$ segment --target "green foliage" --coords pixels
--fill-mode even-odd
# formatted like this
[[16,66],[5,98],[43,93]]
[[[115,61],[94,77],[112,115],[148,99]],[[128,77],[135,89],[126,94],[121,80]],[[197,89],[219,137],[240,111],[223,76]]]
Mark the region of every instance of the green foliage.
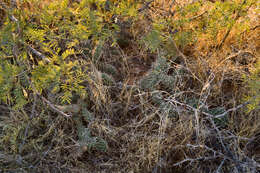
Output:
[[159,31],[154,29],[145,36],[143,42],[147,45],[145,46],[153,52],[157,52],[156,51],[160,46],[162,41],[161,36]]
[[[206,113],[208,113],[213,116],[215,116],[220,115],[224,113],[226,111],[224,107],[221,107],[209,108],[205,106],[203,106],[200,108],[200,111],[202,111]],[[226,127],[224,126],[228,125],[228,114],[224,115],[224,116],[219,118],[215,118],[213,117],[213,121],[215,122],[218,127]],[[192,98],[187,100],[187,104],[194,108],[194,109],[198,109],[199,105],[200,107],[203,103],[200,103],[200,100],[196,98]]]
[[[226,114],[226,115],[220,118],[213,118],[213,119],[217,126],[222,127],[226,127],[224,126],[228,125],[228,114]],[[226,111],[224,107],[215,107],[217,108],[208,109],[210,110],[205,110],[205,112],[209,113],[214,116],[214,115],[218,115],[222,114]]]
[[145,90],[148,90],[155,93],[152,94],[152,102],[158,107],[159,111],[169,117],[174,117],[177,115],[175,107],[169,102],[164,101],[163,97],[162,92],[154,91],[158,89],[157,87],[161,86],[164,87],[159,89],[164,90],[171,92],[172,90],[175,86],[176,78],[175,74],[169,75],[167,74],[170,68],[170,66],[166,59],[162,57],[159,57],[153,65],[153,67],[146,77],[140,80],[140,87]]
[[[53,104],[60,104],[56,108],[69,113],[73,108],[72,102],[76,103],[80,99],[85,100],[88,96],[87,87],[90,80],[88,65],[92,59],[93,63],[98,63],[103,53],[104,43],[112,37],[113,33],[118,31],[118,29],[113,29],[105,21],[110,20],[107,16],[112,16],[112,14],[107,15],[102,12],[102,7],[105,1],[97,1],[98,10],[93,10],[91,6],[91,2],[87,0],[82,1],[78,4],[72,5],[70,1],[65,0],[52,1],[42,5],[40,0],[27,2],[30,7],[11,8],[7,10],[8,16],[2,24],[0,30],[0,100],[1,104],[7,104],[10,109],[24,112],[24,109],[27,104],[37,104],[36,107],[41,106],[38,98],[36,101],[33,95],[51,95],[55,98]],[[27,143],[27,128],[31,129],[32,126],[21,120],[19,125],[10,123],[1,130],[1,143],[10,146],[8,153],[19,154],[23,141]],[[79,142],[81,146],[86,146],[90,149],[95,149],[103,151],[107,150],[107,144],[105,140],[97,136],[92,136],[89,129],[78,123],[77,125]],[[102,78],[105,85],[112,85],[114,81],[113,77],[106,73],[102,73]],[[87,109],[82,109],[82,115],[84,120],[90,123],[93,119],[92,114],[87,111]],[[28,139],[32,143],[38,148],[37,141],[42,145],[43,139],[39,137],[32,142]],[[133,9],[126,13],[135,15]],[[116,70],[111,69],[111,73],[117,73]],[[45,137],[53,134],[46,132]],[[45,105],[40,111],[46,111]],[[37,120],[37,124],[41,124],[41,120]],[[36,127],[33,132],[37,133]],[[45,125],[41,128],[47,128]]]
[[18,153],[19,151],[19,146],[22,136],[21,137],[23,130],[24,132],[24,127],[21,126],[23,125],[14,125],[10,126],[5,126],[3,130],[5,135],[3,137],[1,140],[1,143],[3,143],[10,147],[10,149],[9,147],[11,153]]
[[143,89],[148,89],[152,90],[156,89],[153,87],[156,87],[159,83],[160,82],[159,79],[159,75],[158,73],[150,72],[148,75],[143,78],[140,82],[140,87]]
[[168,69],[169,71],[169,66],[166,59],[162,57],[159,57],[154,64],[153,67],[149,73],[144,78],[140,80],[140,87],[143,89],[155,90],[156,88],[160,83],[164,85],[169,88],[174,85],[175,80],[174,76],[171,76],[167,75]]
[[173,88],[176,81],[176,77],[174,75],[170,75],[162,74],[161,77],[161,83],[165,88],[169,89]]
[[118,73],[118,71],[113,65],[109,64],[105,64],[103,65],[102,65],[101,69],[103,70],[101,71],[105,71],[104,72],[113,76],[117,75]]
[[92,137],[89,129],[84,127],[78,127],[78,131],[79,143],[82,147],[86,146],[87,148],[92,149],[96,149],[102,151],[106,151],[107,149],[107,145],[106,141],[99,137]]
[[115,84],[115,81],[112,76],[107,74],[108,73],[102,73],[101,75],[103,82],[103,84],[108,86],[111,85]]
[[[82,84],[88,77],[87,71],[82,71],[82,64],[76,56],[83,51],[77,48],[81,41],[82,43],[91,36],[93,45],[90,46],[96,47],[93,58],[96,62],[100,58],[103,45],[103,41],[109,37],[111,32],[105,29],[102,16],[100,12],[91,10],[89,5],[89,1],[82,1],[78,6],[69,6],[69,1],[64,0],[62,1],[55,1],[46,6],[36,11],[31,11],[20,9],[10,10],[10,15],[17,14],[18,24],[20,21],[20,25],[9,20],[5,22],[0,32],[1,40],[1,48],[4,52],[1,57],[1,62],[0,99],[6,103],[15,103],[17,108],[21,107],[26,104],[23,94],[26,89],[26,93],[35,92],[40,93],[51,88],[60,89],[63,94],[60,98],[62,103],[70,103],[74,93],[81,96],[86,96],[86,92],[85,88]],[[50,60],[48,64],[41,60],[39,56],[33,52],[28,52],[25,46],[30,46]],[[23,67],[15,58],[12,54],[15,44],[24,45],[16,49],[18,54],[17,58],[22,59]],[[25,78],[29,79],[30,86],[24,86],[18,73],[22,73]],[[14,36],[13,33],[19,30],[23,32]],[[32,5],[40,5],[35,1]],[[15,95],[13,99],[11,95]]]
[[1,100],[7,103],[12,101],[11,95],[14,82],[15,82],[15,76],[19,74],[19,67],[8,63],[9,62],[4,61],[1,63],[0,72],[0,92]]
[[246,96],[246,100],[251,102],[247,106],[248,110],[247,111],[249,112],[253,110],[259,110],[260,104],[260,60],[258,60],[257,64],[256,64],[254,69],[250,76],[249,77],[245,77],[245,82],[248,83],[249,91],[248,95]]
[[164,99],[162,93],[163,92],[156,92],[152,94],[152,101],[157,107],[158,105],[158,108],[160,112],[161,113],[166,116],[170,118],[176,117],[177,115],[176,108],[169,102],[164,101]]
[[[83,123],[81,117],[74,118],[77,127],[78,141],[81,147],[87,147],[87,148],[89,151],[94,149],[98,150],[103,151],[105,152],[107,149],[107,143],[103,138],[99,137],[95,137],[91,135],[91,130],[83,125]],[[88,123],[92,123],[90,122],[94,121],[94,117],[92,113],[88,111],[86,107],[83,104],[82,107],[82,118]]]
[[158,15],[154,21],[155,25],[161,27],[153,27],[151,31],[148,32],[144,38],[144,41],[148,48],[154,51],[159,47],[167,50],[167,53],[171,53],[171,49],[167,48],[172,44],[168,44],[167,37],[174,38],[178,47],[182,49],[189,45],[197,42],[198,44],[200,40],[207,40],[209,45],[216,46],[220,44],[222,40],[225,40],[224,35],[233,29],[240,29],[232,36],[239,41],[241,35],[240,34],[249,29],[249,19],[239,20],[239,18],[246,16],[248,13],[248,9],[253,6],[258,2],[256,0],[244,1],[227,1],[223,2],[217,1],[214,3],[207,1],[203,2],[196,2],[183,6],[176,6],[173,17],[164,17],[164,15]]
[[82,110],[82,114],[83,118],[86,122],[90,122],[94,120],[94,117],[92,113],[88,111],[88,109],[83,106]]

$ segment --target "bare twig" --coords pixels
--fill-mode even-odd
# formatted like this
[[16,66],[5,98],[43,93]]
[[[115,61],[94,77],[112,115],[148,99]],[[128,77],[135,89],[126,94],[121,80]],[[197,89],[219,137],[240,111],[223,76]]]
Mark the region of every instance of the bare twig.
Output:
[[[223,113],[222,114],[214,115],[208,113],[201,110],[198,110],[198,112],[199,112],[210,117],[215,118],[221,118],[225,116],[227,114],[232,111],[235,111],[251,103],[255,97],[252,98],[252,99],[246,102],[241,104],[236,107],[229,109]],[[167,101],[171,101],[169,102],[175,103],[179,105],[184,106],[184,107],[189,109],[190,110],[195,112],[197,109],[189,105],[178,101],[172,98],[168,98],[164,100]]]
[[193,20],[202,16],[206,13],[208,12],[206,11],[204,11],[204,12],[198,15],[194,16],[190,18],[189,17],[189,21]]
[[242,50],[238,51],[238,52],[231,55],[230,55],[219,63],[216,67],[217,67],[221,66],[224,62],[228,60],[236,57],[240,55],[245,53],[249,53],[249,54],[253,55],[253,53],[249,51],[240,51]]
[[235,158],[235,159],[227,153],[223,153],[219,151],[217,151],[205,145],[199,145],[188,144],[184,145],[177,145],[172,149],[185,148],[187,147],[192,149],[196,149],[200,148],[212,153],[211,156],[200,157],[194,158],[187,158],[181,161],[174,164],[173,166],[179,166],[184,163],[188,162],[193,163],[191,162],[202,161],[206,161],[214,159],[221,158],[223,159],[221,163],[218,167],[216,172],[218,172],[222,169],[221,168],[226,160],[233,162],[235,164],[235,168],[239,171],[241,172],[242,168],[243,167],[247,167],[251,169],[253,169],[260,168],[260,164],[259,164],[252,159],[247,158],[247,160],[245,161],[241,161]]
[[209,156],[207,157],[203,157],[193,158],[195,159],[191,158],[187,158],[181,161],[174,164],[173,166],[179,166],[184,163],[187,162],[194,163],[192,162],[199,161],[205,161],[212,160],[218,158],[218,156]]
[[168,101],[174,105],[173,103],[180,105],[188,109],[189,110],[194,112],[197,111],[204,114],[205,115],[209,116],[214,117],[214,116],[210,114],[197,109],[189,105],[178,101],[172,98],[168,98],[164,100],[167,101]]
[[35,86],[32,81],[31,82],[29,78],[26,74],[26,78],[28,81],[28,83],[29,81],[33,90],[33,96],[34,100],[31,113],[30,118],[32,118],[35,114],[36,105],[37,97],[37,93],[36,95],[37,91],[35,87]]
[[155,0],[151,0],[147,2],[143,5],[143,7],[139,9],[138,10],[139,13],[143,11],[148,8],[149,8],[150,4]]
[[253,100],[257,97],[255,96],[253,97],[252,98],[252,99],[239,105],[236,107],[228,109],[228,110],[221,114],[214,116],[216,118],[221,118],[225,116],[227,114],[232,111],[235,111],[243,107],[244,107],[252,102],[253,102]]
[[207,99],[210,94],[210,90],[211,88],[210,86],[213,81],[215,77],[214,73],[211,73],[208,78],[208,79],[206,83],[203,87],[201,91],[199,102],[199,106],[198,107],[195,111],[196,125],[196,129],[197,137],[198,137],[200,132],[199,129],[200,129],[199,126],[199,117],[198,113],[205,104]]
[[17,23],[18,21],[12,14],[10,17],[10,20]]
[[209,116],[210,123],[211,123],[217,134],[217,135],[222,147],[228,156],[232,158],[230,159],[234,162],[235,162],[236,165],[238,165],[237,167],[239,167],[239,165],[237,163],[233,156],[233,155],[229,148],[225,146],[223,139],[221,135],[221,133],[217,126],[216,125],[212,117],[213,116]]
[[222,167],[226,159],[224,158],[216,171],[216,173],[220,173]]
[[44,97],[38,94],[36,95],[39,95],[42,99],[45,103],[46,103],[56,112],[66,117],[70,117],[73,115],[67,114],[63,112],[57,108],[49,101]]
[[[260,165],[252,159],[246,157],[247,159],[247,161],[240,161],[240,160],[237,155],[233,154],[229,146],[225,145],[222,135],[220,131],[216,125],[213,119],[215,117],[221,117],[228,113],[228,112],[236,110],[240,108],[249,103],[249,102],[244,103],[234,108],[230,109],[222,114],[215,116],[204,112],[194,108],[191,106],[177,101],[172,99],[169,100],[177,104],[184,106],[189,109],[195,112],[195,111],[199,111],[204,114],[207,115],[208,115],[209,120],[217,134],[219,140],[221,144],[221,145],[225,152],[223,153],[218,152],[220,151],[216,151],[204,145],[196,145],[188,144],[185,146],[195,148],[201,147],[205,148],[209,151],[213,152],[214,157],[216,158],[216,154],[219,156],[217,157],[221,157],[230,161],[234,164],[234,169],[235,169],[239,172],[243,171],[243,168],[246,167],[250,167],[250,169],[256,169]],[[177,163],[173,166],[177,166],[186,162],[202,161],[206,159],[215,159],[211,157],[200,157],[198,158],[193,159],[189,158],[185,159],[180,162]],[[218,171],[222,166],[222,165],[218,167]]]
[[42,59],[44,61],[48,63],[52,62],[44,55],[30,46],[28,44],[27,47],[29,50],[31,52]]
[[213,149],[205,145],[199,145],[188,144],[184,145],[179,145],[173,148],[186,147],[195,149],[198,148],[203,148],[207,150],[208,151],[212,152],[212,156],[201,157],[195,158],[187,158],[181,161],[174,164],[173,166],[179,166],[184,163],[186,162],[190,162],[191,163],[197,161],[206,161],[215,159],[220,158],[228,159],[223,153],[216,151]]

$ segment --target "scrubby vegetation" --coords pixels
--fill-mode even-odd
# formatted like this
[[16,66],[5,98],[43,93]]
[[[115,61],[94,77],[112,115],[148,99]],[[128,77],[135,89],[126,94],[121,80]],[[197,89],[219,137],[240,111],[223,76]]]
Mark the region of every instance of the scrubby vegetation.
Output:
[[1,172],[149,172],[155,173],[180,172],[222,172],[257,173],[260,169],[260,89],[259,2],[255,0],[200,1],[140,0],[19,0],[14,1],[4,0],[0,2],[0,168]]

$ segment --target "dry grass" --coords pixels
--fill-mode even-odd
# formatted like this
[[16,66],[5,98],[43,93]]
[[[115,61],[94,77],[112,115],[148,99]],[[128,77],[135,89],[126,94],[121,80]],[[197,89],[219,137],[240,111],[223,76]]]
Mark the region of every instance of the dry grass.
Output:
[[[202,35],[197,43],[178,50],[176,60],[167,59],[168,68],[165,74],[174,76],[175,81],[168,86],[158,79],[159,83],[155,85],[153,89],[143,89],[140,82],[150,75],[157,64],[161,52],[153,53],[139,48],[136,42],[142,34],[150,29],[151,25],[149,20],[142,19],[134,24],[133,28],[129,29],[133,36],[131,44],[123,48],[119,46],[111,49],[108,43],[104,45],[100,63],[114,65],[117,71],[114,76],[115,84],[107,86],[102,79],[101,72],[105,70],[102,65],[93,63],[89,67],[90,80],[88,84],[89,100],[78,100],[75,104],[84,105],[92,112],[91,122],[79,116],[84,110],[67,110],[73,117],[68,118],[59,114],[48,105],[44,104],[39,96],[35,99],[34,117],[29,116],[33,105],[29,105],[20,111],[9,109],[7,105],[1,105],[0,110],[1,119],[0,124],[1,143],[0,150],[0,168],[6,172],[121,172],[149,172],[153,173],[212,172],[256,172],[260,170],[260,123],[259,108],[248,113],[245,112],[246,105],[241,101],[248,90],[243,81],[242,75],[248,75],[259,57],[259,27],[241,34],[241,42],[237,42],[237,29],[232,31],[220,50],[212,48],[215,43]],[[92,136],[104,139],[107,143],[107,151],[81,146],[78,141],[77,122],[74,118],[81,118],[82,122],[90,131]],[[165,9],[171,1],[156,1],[153,5],[159,9]],[[252,13],[251,20],[253,28],[260,24],[255,23],[257,16]],[[151,11],[151,18],[156,17],[159,13]],[[218,44],[223,37],[221,33],[217,39]],[[213,118],[222,114],[220,119]],[[172,45],[174,49],[179,49]]]

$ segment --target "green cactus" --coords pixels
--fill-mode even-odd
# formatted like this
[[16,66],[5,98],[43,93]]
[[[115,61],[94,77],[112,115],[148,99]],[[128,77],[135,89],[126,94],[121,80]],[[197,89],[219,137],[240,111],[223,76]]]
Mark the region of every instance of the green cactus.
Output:
[[109,86],[115,84],[115,82],[114,78],[110,75],[109,75],[106,73],[102,73],[101,75],[104,86],[105,85]]
[[102,71],[113,76],[117,75],[118,73],[118,71],[113,65],[109,64],[105,64],[101,67],[102,69]]

